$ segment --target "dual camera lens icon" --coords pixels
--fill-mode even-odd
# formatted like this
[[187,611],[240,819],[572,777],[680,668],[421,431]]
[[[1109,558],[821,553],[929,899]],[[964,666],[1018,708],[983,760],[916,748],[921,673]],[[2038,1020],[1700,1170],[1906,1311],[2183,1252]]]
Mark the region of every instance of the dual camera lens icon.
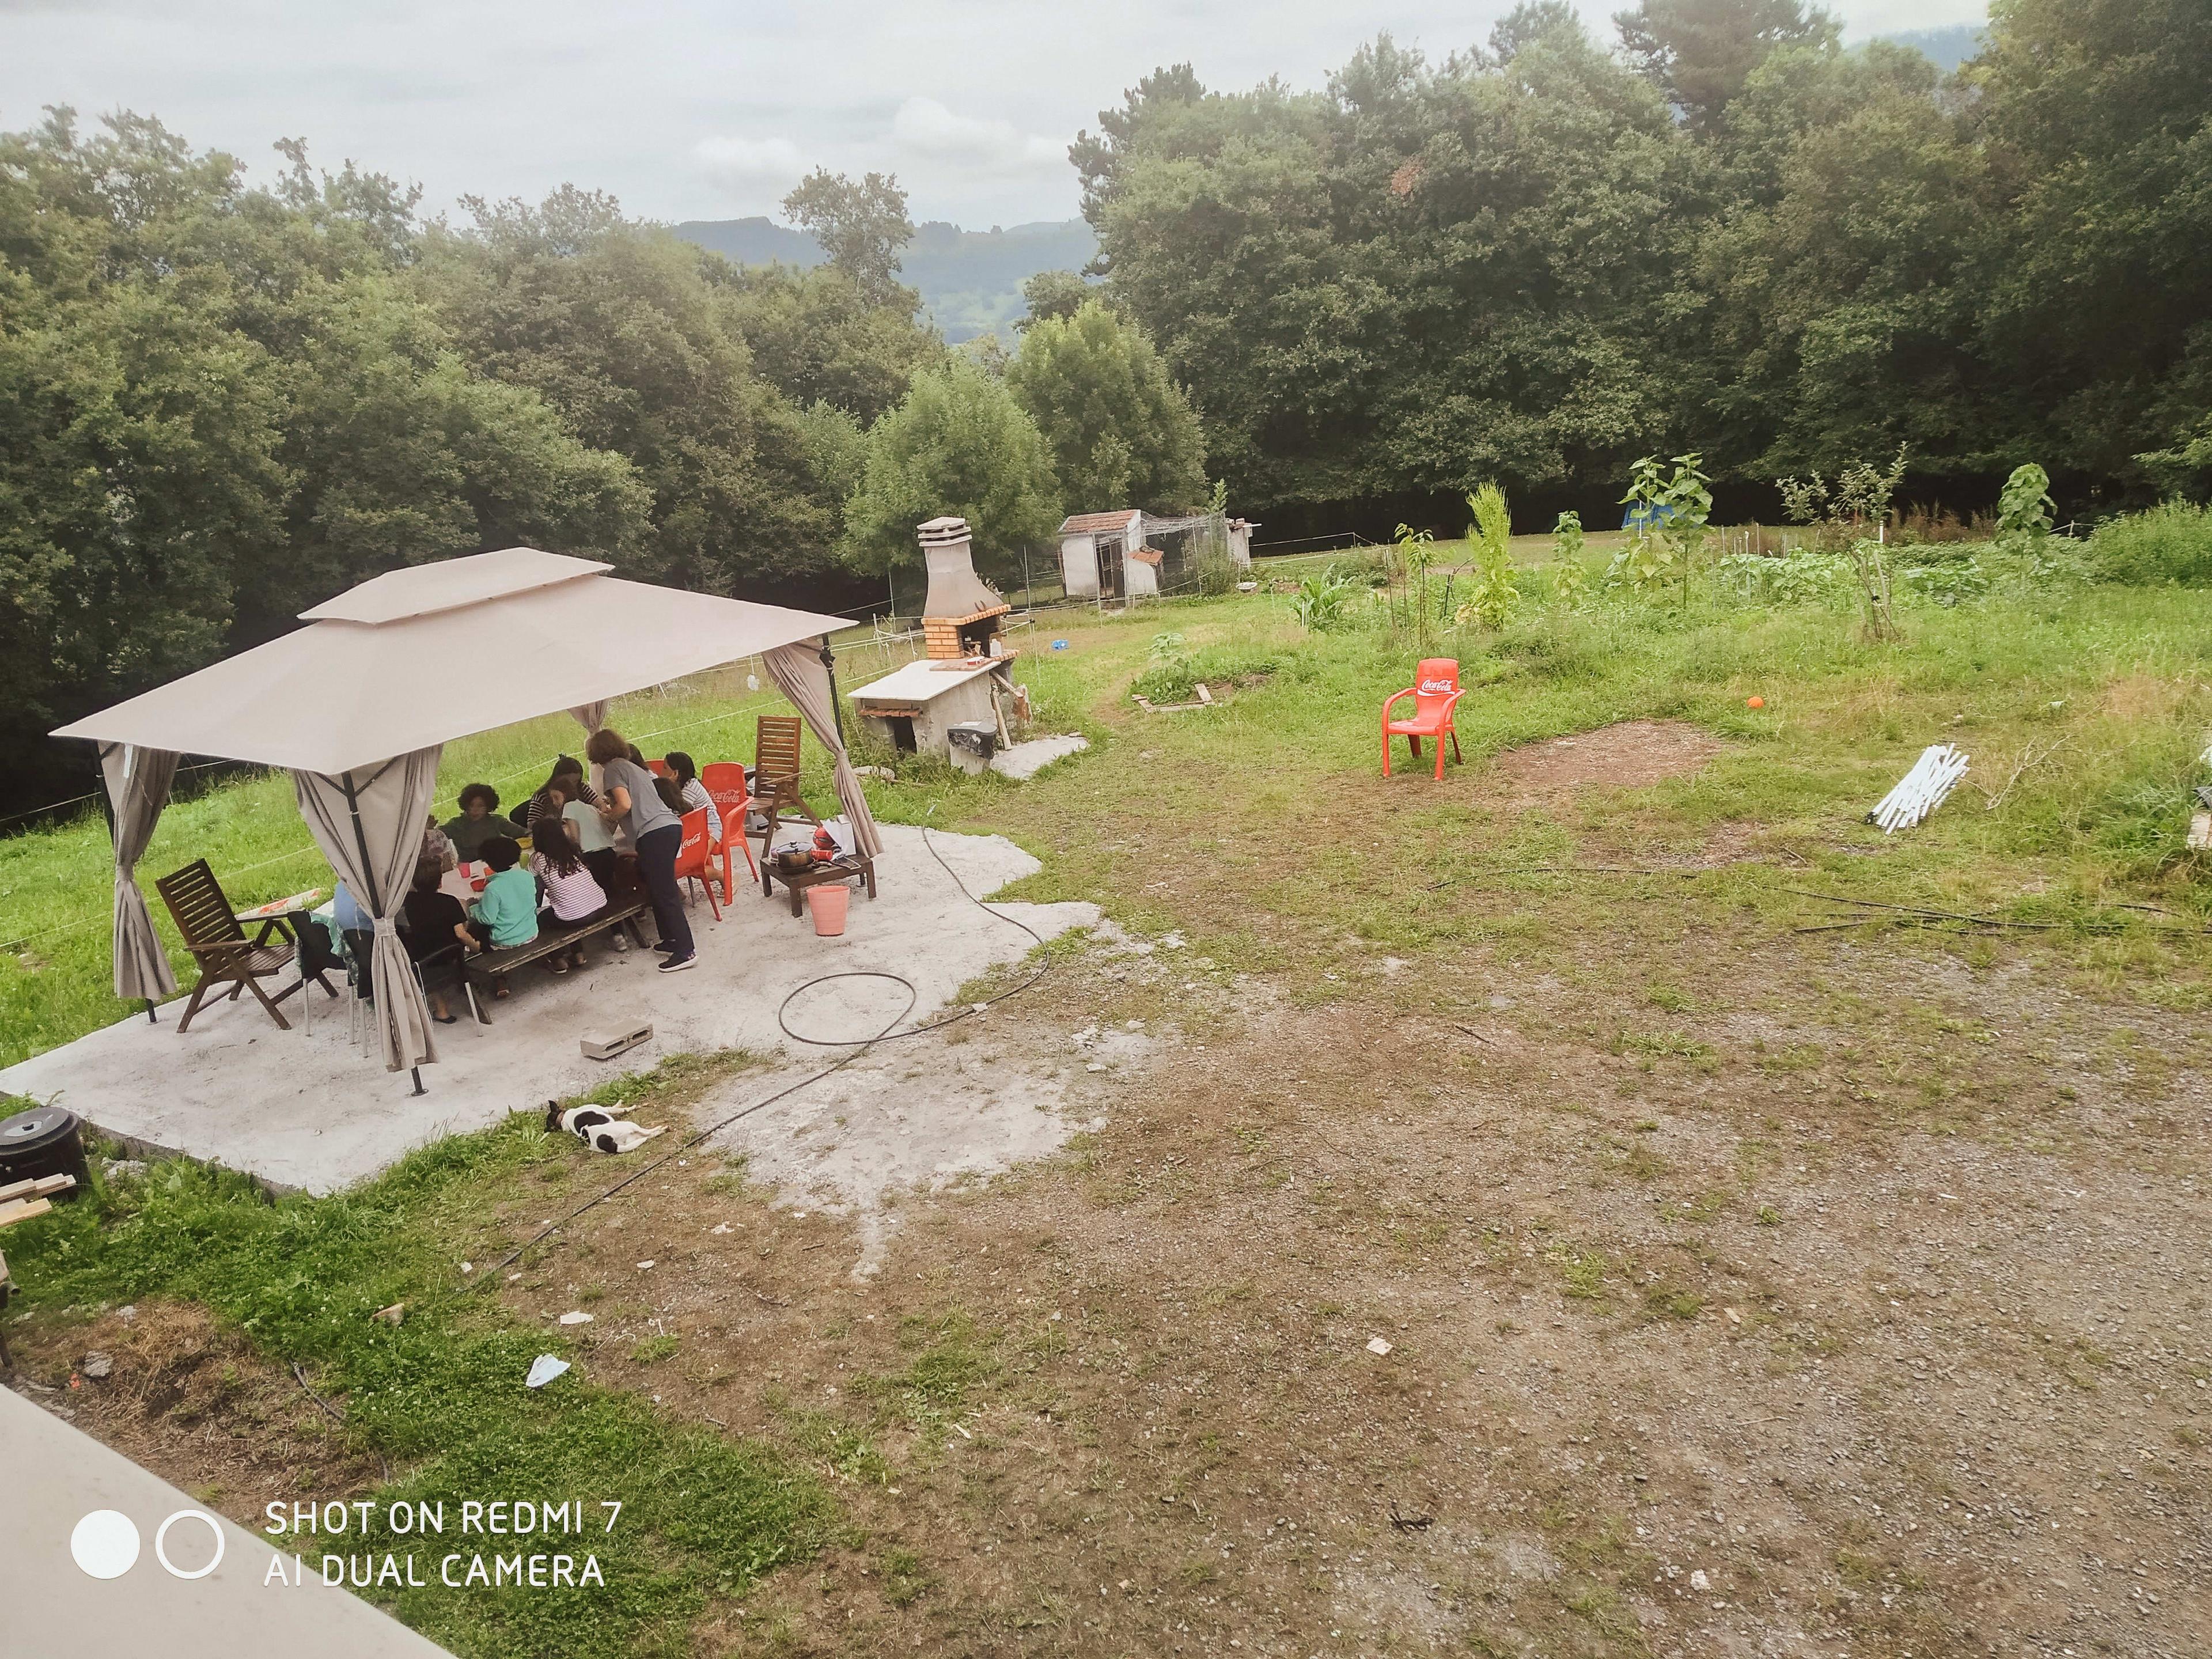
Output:
[[[164,1570],[179,1579],[195,1580],[211,1575],[222,1559],[226,1540],[219,1520],[204,1510],[188,1509],[174,1512],[162,1521],[155,1535],[155,1555]],[[114,1510],[99,1510],[86,1514],[75,1527],[70,1536],[70,1553],[81,1570],[94,1579],[108,1580],[121,1577],[137,1564],[143,1547],[137,1525],[127,1516]],[[214,1539],[213,1554],[204,1565],[187,1569],[173,1563],[167,1548],[171,1529],[182,1521],[204,1522]]]

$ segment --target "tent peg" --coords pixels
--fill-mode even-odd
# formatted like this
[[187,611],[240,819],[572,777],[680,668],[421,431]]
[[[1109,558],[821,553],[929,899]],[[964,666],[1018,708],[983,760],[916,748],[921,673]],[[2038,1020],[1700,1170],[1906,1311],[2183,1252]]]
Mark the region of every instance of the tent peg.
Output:
[[419,1066],[410,1067],[414,1084],[412,1094],[418,1097],[428,1093],[420,1074]]

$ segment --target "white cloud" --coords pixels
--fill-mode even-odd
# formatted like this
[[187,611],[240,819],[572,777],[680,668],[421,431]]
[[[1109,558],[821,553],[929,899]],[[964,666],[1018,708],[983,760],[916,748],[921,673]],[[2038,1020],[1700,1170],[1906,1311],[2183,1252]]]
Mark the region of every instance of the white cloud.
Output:
[[[765,211],[811,167],[896,173],[916,217],[981,225],[1073,216],[1079,191],[1065,141],[1155,66],[1189,59],[1210,88],[1245,88],[1279,74],[1292,87],[1316,88],[1381,27],[1436,56],[1480,40],[1512,0],[1392,0],[1380,8],[1346,7],[1339,0],[1124,0],[1114,6],[1042,9],[1033,0],[814,0],[801,8],[761,0],[0,0],[0,131],[33,124],[44,103],[73,104],[90,127],[97,112],[123,108],[158,115],[196,145],[228,149],[266,177],[277,136],[304,135],[319,161],[347,159],[423,184],[433,211],[466,192],[534,198],[564,181],[614,191],[631,213],[672,220]],[[1883,27],[1923,27],[1980,17],[1984,0],[1832,0],[1855,38]],[[1575,0],[1596,37],[1613,39],[1609,14],[1634,0]]]
[[757,140],[717,135],[702,140],[693,147],[693,160],[707,176],[726,189],[747,195],[757,194],[762,186],[774,188],[795,183],[805,171],[805,161],[796,143],[781,137]]
[[902,149],[927,161],[945,162],[985,173],[1021,173],[1065,167],[1066,155],[1066,141],[1024,134],[1010,121],[960,116],[934,99],[918,96],[908,98],[899,107],[893,125],[893,137]]

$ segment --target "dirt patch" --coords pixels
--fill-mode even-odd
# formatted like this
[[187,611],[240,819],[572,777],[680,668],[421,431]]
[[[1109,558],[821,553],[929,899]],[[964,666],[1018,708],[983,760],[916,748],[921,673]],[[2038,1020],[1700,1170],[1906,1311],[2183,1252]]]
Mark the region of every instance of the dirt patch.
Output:
[[[974,1655],[1454,1650],[1600,1656],[1871,1651],[1956,1656],[2103,1631],[2115,1652],[2177,1655],[2208,1615],[2197,1551],[2205,1511],[2203,1298],[2175,1273],[2212,1235],[2185,1132],[2203,1097],[2185,1022],[2076,999],[2025,966],[1970,974],[1953,963],[1791,942],[1686,956],[1676,944],[1614,992],[1593,989],[1598,947],[1540,971],[1492,959],[1324,1008],[1257,1007],[1094,1073],[1097,975],[1071,971],[994,1013],[989,1040],[1061,1068],[1054,1109],[1094,1124],[1048,1163],[909,1194],[872,1277],[848,1270],[867,1221],[682,1179],[632,1209],[597,1211],[505,1297],[526,1319],[599,1291],[584,1369],[731,1431],[794,1441],[836,1485],[855,1540],[695,1638],[700,1650],[884,1653],[952,1646]],[[1912,1012],[1862,1023],[1855,1006],[1802,992],[1808,969],[1857,981],[1876,964],[1913,990]],[[1437,1042],[1440,1006],[1466,1035]]]
[[[379,1460],[351,1445],[343,1425],[311,1400],[289,1370],[255,1355],[236,1333],[218,1329],[204,1309],[150,1303],[106,1314],[87,1326],[11,1334],[19,1370],[6,1381],[20,1393],[242,1525],[256,1525],[262,1504],[273,1497],[317,1501],[344,1498],[374,1487],[383,1473]],[[88,1375],[87,1358],[97,1352],[109,1361],[106,1376]]]
[[1704,730],[1684,722],[1636,720],[1528,744],[1501,753],[1492,763],[1494,772],[1521,798],[1532,800],[1564,794],[1583,787],[1642,788],[1668,779],[1695,775],[1725,747]]

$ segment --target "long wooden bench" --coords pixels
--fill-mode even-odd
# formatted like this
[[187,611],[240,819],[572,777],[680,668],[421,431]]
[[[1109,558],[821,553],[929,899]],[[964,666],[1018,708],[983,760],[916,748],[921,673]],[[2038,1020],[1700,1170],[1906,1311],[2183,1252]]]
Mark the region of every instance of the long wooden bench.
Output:
[[[605,910],[582,922],[543,925],[536,938],[524,945],[492,950],[467,957],[463,970],[476,984],[495,986],[517,970],[555,957],[597,935],[609,934],[619,926],[641,951],[648,945],[640,922],[651,913],[650,897],[642,895],[611,903]],[[485,998],[475,998],[479,1023],[491,1023],[484,1011]]]

